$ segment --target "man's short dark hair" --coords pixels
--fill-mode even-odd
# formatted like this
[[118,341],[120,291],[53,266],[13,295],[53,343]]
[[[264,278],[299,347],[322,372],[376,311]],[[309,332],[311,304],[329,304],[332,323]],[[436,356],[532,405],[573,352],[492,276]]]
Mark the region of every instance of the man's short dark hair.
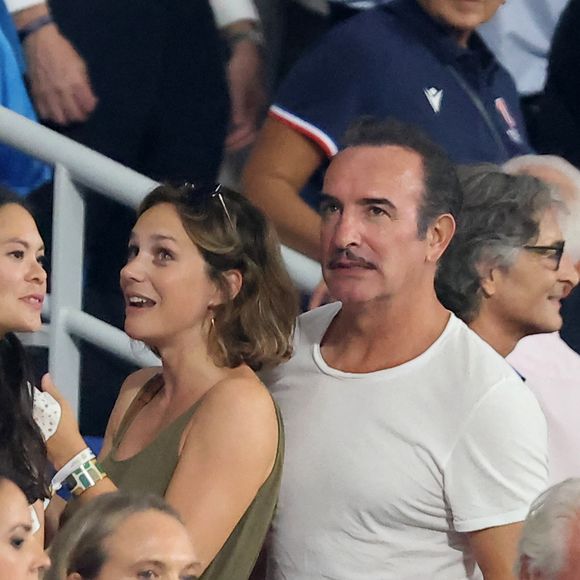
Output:
[[344,147],[369,146],[397,146],[418,154],[422,160],[425,186],[422,203],[418,209],[417,226],[419,236],[423,237],[434,220],[441,215],[448,213],[456,218],[462,206],[462,193],[455,167],[443,149],[431,141],[424,133],[414,126],[391,118],[381,119],[375,117],[365,116],[353,122],[345,134],[343,141]]

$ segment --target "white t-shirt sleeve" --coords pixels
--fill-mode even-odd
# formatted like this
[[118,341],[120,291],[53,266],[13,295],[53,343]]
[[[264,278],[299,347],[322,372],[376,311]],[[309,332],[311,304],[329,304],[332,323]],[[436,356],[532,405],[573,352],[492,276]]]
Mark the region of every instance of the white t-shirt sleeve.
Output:
[[5,0],[5,4],[7,8],[10,13],[16,12],[33,6],[46,3],[41,0]]
[[231,24],[239,20],[247,20],[258,21],[259,18],[257,10],[252,0],[209,0],[213,11],[217,27],[222,28]]
[[[246,20],[259,21],[259,16],[256,8],[252,0],[209,0],[216,22],[217,28],[222,28],[231,24],[239,20]],[[46,3],[41,0],[5,0],[6,6],[9,12],[16,12],[36,5]]]
[[518,522],[525,519],[531,502],[545,489],[548,474],[547,457],[547,430],[545,418],[535,397],[522,381],[515,377],[501,382],[488,392],[465,420],[461,434],[445,466],[445,494],[451,510],[455,529],[460,532],[468,532]]

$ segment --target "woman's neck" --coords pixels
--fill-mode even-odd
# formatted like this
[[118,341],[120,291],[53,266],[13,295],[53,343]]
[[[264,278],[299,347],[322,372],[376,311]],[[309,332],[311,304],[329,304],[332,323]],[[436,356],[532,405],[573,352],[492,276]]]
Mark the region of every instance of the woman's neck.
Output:
[[224,379],[231,373],[231,369],[218,366],[209,353],[207,340],[200,337],[196,340],[177,340],[158,349],[162,363],[164,384],[163,397],[171,401],[187,399],[193,401],[201,397],[218,382]]

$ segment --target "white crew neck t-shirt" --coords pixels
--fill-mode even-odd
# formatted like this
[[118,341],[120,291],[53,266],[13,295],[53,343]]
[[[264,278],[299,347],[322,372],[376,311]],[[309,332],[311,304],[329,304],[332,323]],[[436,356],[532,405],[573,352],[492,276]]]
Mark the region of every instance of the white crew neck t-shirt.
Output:
[[524,520],[531,502],[544,488],[547,475],[546,424],[536,399],[509,365],[488,345],[452,314],[443,334],[424,353],[409,362],[393,368],[365,374],[344,373],[328,366],[321,355],[320,342],[341,304],[335,302],[299,317],[292,360],[261,375],[282,411],[286,437],[286,450],[280,499],[271,534],[268,580],[457,580],[483,577],[470,553],[465,533]]

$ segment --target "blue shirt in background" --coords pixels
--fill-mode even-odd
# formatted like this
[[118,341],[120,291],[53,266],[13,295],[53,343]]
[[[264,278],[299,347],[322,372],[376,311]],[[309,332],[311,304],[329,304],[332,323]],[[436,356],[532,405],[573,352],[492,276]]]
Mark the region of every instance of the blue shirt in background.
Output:
[[[23,60],[17,36],[10,16],[6,9],[3,0],[0,0],[0,105],[20,114],[32,120],[38,120],[26,90],[23,80]],[[0,142],[0,184],[21,195],[25,195],[51,179],[53,173],[50,166]]]
[[[391,117],[417,126],[447,151],[452,160],[459,163],[491,162],[500,164],[515,156],[530,152],[517,92],[513,80],[475,32],[466,49],[459,46],[449,29],[432,19],[415,0],[394,0],[387,5],[363,12],[334,27],[321,40],[295,67],[284,81],[270,110],[270,115],[308,137],[330,158],[340,150],[342,137],[350,124],[361,116]],[[316,207],[320,181],[320,171],[303,195],[308,203]]]

